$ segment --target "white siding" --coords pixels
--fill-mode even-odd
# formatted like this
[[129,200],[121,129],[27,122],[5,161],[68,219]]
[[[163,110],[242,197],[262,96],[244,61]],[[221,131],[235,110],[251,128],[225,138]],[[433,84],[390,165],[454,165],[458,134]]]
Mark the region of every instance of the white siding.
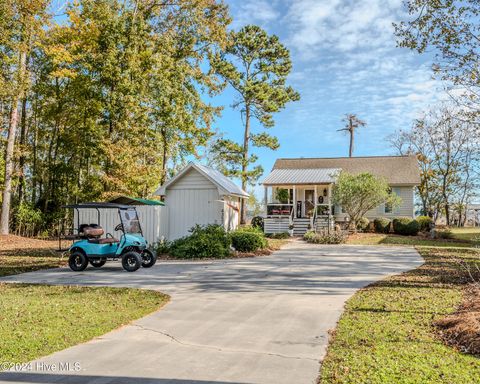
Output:
[[[163,237],[167,237],[167,227],[166,223],[167,215],[167,208],[162,206],[149,206],[143,205],[141,206],[135,206],[137,211],[144,236],[149,243],[153,243],[158,241]],[[115,226],[121,223],[117,209],[99,209],[100,213],[100,223],[98,223],[97,209],[88,209],[80,209],[79,212],[80,215],[79,220],[80,224],[99,224],[104,229],[105,233],[111,233],[114,237],[119,238],[121,237],[122,233],[121,231],[114,231]],[[77,212],[78,211],[74,210],[74,228],[78,230]]]
[[210,224],[222,224],[222,213],[223,203],[220,198],[217,188],[213,189],[168,189],[165,201],[168,211],[168,224],[169,228],[168,235],[168,239],[173,240],[188,235],[190,229],[197,224],[203,225]]
[[204,176],[195,169],[191,169],[185,173],[181,178],[176,181],[170,186],[169,185],[168,190],[199,189],[216,189],[217,187]]

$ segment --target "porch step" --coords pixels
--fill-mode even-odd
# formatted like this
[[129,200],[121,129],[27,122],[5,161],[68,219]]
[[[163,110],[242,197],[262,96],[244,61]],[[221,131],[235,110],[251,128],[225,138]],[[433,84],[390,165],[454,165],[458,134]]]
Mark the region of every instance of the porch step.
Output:
[[303,236],[309,229],[311,222],[309,218],[294,218],[293,223],[294,221],[294,227],[293,234],[297,236]]

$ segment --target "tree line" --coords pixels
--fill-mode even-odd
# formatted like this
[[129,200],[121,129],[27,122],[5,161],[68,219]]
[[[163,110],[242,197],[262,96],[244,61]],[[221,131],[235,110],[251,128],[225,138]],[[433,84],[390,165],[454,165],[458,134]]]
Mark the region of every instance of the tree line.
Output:
[[[233,148],[233,152],[212,150],[212,159],[220,163],[227,159],[232,174],[241,178],[244,189],[260,176],[248,144],[278,148],[276,138],[261,132],[251,133],[251,119],[257,119],[266,127],[273,126],[272,114],[300,96],[285,83],[291,68],[289,53],[276,36],[270,36],[258,26],[247,26],[236,32],[227,30],[231,19],[227,6],[220,0],[179,0],[173,1],[141,0],[78,0],[71,3],[58,15],[51,2],[46,0],[0,0],[0,119],[4,157],[0,176],[3,187],[0,232],[5,235],[11,229],[35,233],[50,229],[62,214],[61,204],[108,198],[118,194],[147,197],[191,157],[200,157],[202,148]],[[215,105],[212,98],[222,92],[228,84],[240,95],[234,103],[245,118],[245,140],[239,144],[215,136],[214,124],[224,106]]]
[[418,189],[421,213],[436,219],[441,216],[445,217],[447,225],[453,224],[464,225],[466,218],[466,206],[477,198],[480,186],[480,71],[478,64],[480,57],[480,25],[477,20],[480,15],[480,6],[477,0],[445,1],[419,0],[408,0],[405,7],[411,17],[409,20],[395,24],[398,45],[422,53],[428,50],[435,55],[432,70],[432,75],[441,81],[450,100],[434,106],[415,121],[410,129],[401,130],[389,138],[390,142],[399,154],[416,154],[421,172],[421,183]]

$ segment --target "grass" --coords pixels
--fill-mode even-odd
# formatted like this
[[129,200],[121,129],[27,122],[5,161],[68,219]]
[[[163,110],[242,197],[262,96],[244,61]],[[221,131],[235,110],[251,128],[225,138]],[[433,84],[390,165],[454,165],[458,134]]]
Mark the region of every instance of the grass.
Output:
[[470,241],[478,237],[480,237],[480,227],[463,227],[459,228],[455,227],[450,228],[450,229],[453,234],[453,238],[466,241]]
[[168,301],[168,296],[158,292],[135,289],[77,287],[15,284],[0,284],[0,362],[25,362],[89,340],[146,315],[158,309]]
[[5,276],[10,275],[43,269],[59,267],[67,263],[66,258],[62,258],[55,250],[58,245],[57,241],[47,241],[11,235],[2,235],[0,238],[0,276]]
[[[0,363],[19,363],[28,361],[89,340],[119,327],[158,309],[168,301],[168,296],[154,291],[99,287],[84,287],[12,284],[0,284]],[[0,236],[0,276],[4,276],[42,269],[56,267],[66,264],[66,258],[62,258],[55,252],[56,242],[11,236]]]
[[323,384],[370,383],[478,383],[480,376],[480,358],[462,353],[442,342],[433,323],[454,311],[461,304],[463,289],[470,280],[466,272],[457,261],[460,260],[472,264],[480,265],[480,251],[472,249],[460,248],[425,247],[419,246],[418,250],[425,259],[425,264],[414,270],[388,278],[357,292],[347,303],[329,347],[327,355],[322,365],[319,382]]
[[282,247],[289,242],[289,238],[285,239],[281,239],[267,238],[268,244],[268,248],[272,250],[278,250]]
[[66,264],[67,260],[58,256],[29,255],[17,256],[5,256],[0,254],[0,276],[5,276],[43,269],[59,267]]
[[358,234],[349,236],[346,244],[375,245],[405,245],[431,247],[451,247],[455,248],[462,247],[471,247],[474,245],[465,238],[460,238],[451,240],[445,239],[428,239],[427,237],[413,236],[403,236],[391,234],[365,233],[360,233]]

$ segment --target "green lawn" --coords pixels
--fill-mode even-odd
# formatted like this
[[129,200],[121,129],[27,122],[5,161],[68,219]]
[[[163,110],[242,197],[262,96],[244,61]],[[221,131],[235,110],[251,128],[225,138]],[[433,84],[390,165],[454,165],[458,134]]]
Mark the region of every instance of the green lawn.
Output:
[[0,276],[4,276],[28,272],[36,270],[59,267],[66,264],[67,259],[59,256],[30,255],[12,256],[4,256],[0,254]]
[[467,240],[465,241],[473,240],[476,238],[480,238],[480,227],[472,227],[456,228],[454,227],[450,229],[452,231],[454,238],[462,240]]
[[[25,362],[94,338],[157,310],[168,301],[168,296],[152,291],[99,287],[71,287],[18,284],[0,284],[0,362],[8,363]],[[65,265],[67,260],[54,251],[57,242],[42,241],[14,236],[0,236],[0,276],[8,275]]]
[[415,246],[438,247],[448,247],[452,248],[465,247],[474,247],[474,244],[466,238],[459,238],[450,240],[446,239],[429,239],[425,237],[413,236],[403,236],[392,234],[364,233],[358,233],[360,234],[350,236],[347,241],[347,244],[378,245],[410,245]]
[[73,287],[13,284],[0,284],[0,362],[25,362],[86,341],[106,333],[120,326],[142,317],[158,309],[169,300],[167,296],[158,292],[135,289],[103,288]]
[[374,284],[358,292],[347,302],[345,311],[339,322],[322,366],[319,382],[323,384],[346,383],[370,384],[401,383],[460,383],[464,384],[480,382],[480,358],[463,354],[451,347],[447,346],[440,340],[432,323],[436,320],[454,311],[462,299],[462,289],[469,280],[464,269],[460,268],[457,260],[463,260],[480,266],[480,251],[474,249],[417,247],[427,263],[422,266],[409,272],[389,278]]

